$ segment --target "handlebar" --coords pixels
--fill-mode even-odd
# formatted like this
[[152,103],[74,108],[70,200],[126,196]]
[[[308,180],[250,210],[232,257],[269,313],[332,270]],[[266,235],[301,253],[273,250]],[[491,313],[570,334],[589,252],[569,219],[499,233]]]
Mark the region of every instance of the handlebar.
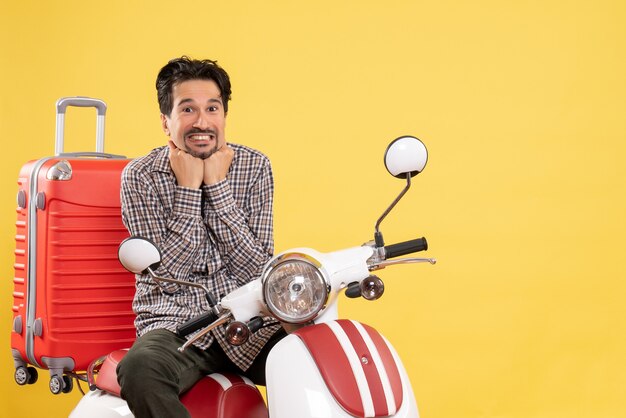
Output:
[[[374,251],[374,255],[367,260],[369,271],[382,269],[390,265],[405,263],[409,263],[428,262],[433,264],[437,261],[432,259],[402,258],[404,259],[388,260],[390,259],[417,252],[428,250],[428,244],[425,237],[423,237],[381,247],[376,247],[378,251]],[[181,348],[181,351],[194,341],[206,334],[209,330],[234,319],[229,312],[222,312],[219,308],[217,311],[211,310],[193,318],[178,326],[177,333],[180,337],[184,337],[204,328],[204,330],[198,333]],[[252,333],[258,330],[263,324],[262,318],[252,318],[249,322],[240,324],[246,327]],[[360,282],[354,282],[346,291],[347,297],[357,297],[361,296]],[[211,295],[207,289],[207,296]]]
[[385,258],[387,259],[397,257],[404,255],[427,250],[428,248],[428,244],[424,236],[421,238],[415,239],[395,244],[388,245],[384,247],[385,251]]
[[193,318],[178,326],[177,331],[177,336],[184,337],[210,324],[219,318],[213,311],[208,311]]

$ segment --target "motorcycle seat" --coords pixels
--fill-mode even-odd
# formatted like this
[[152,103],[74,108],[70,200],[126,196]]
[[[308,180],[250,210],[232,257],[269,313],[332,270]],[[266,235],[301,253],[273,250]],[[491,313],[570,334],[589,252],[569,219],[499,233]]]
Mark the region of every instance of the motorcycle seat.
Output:
[[[90,389],[97,388],[119,397],[121,389],[117,380],[117,366],[128,351],[128,349],[121,349],[112,352],[107,355],[96,360],[90,365],[88,373],[88,378],[90,382]],[[97,380],[94,380],[96,372],[97,374]],[[100,363],[98,371],[98,363]]]
[[[219,418],[267,418],[268,414],[263,397],[254,383],[245,377],[229,373],[214,373],[204,377],[189,390],[181,395],[181,401],[189,411],[193,418],[205,417],[209,416]],[[89,367],[88,376],[91,390],[99,389],[119,397],[121,389],[117,381],[116,369],[119,363],[129,350],[125,349],[114,351],[94,361]]]

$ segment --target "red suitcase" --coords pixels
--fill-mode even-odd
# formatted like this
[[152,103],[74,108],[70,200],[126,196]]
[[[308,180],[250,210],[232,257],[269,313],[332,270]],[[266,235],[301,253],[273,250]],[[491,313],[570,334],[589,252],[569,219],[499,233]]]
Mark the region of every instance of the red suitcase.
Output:
[[[80,377],[92,360],[114,350],[130,346],[135,339],[134,318],[131,305],[134,292],[134,276],[125,271],[117,259],[117,246],[128,234],[121,220],[119,192],[121,171],[129,161],[124,157],[103,153],[105,103],[96,99],[74,97],[58,99],[55,155],[26,163],[19,173],[18,184],[14,289],[13,296],[13,326],[11,344],[15,367],[15,379],[18,384],[34,383],[37,379],[37,368],[50,371],[50,389],[54,394],[72,390],[72,377]],[[97,107],[96,153],[63,153],[64,123],[67,106]]]

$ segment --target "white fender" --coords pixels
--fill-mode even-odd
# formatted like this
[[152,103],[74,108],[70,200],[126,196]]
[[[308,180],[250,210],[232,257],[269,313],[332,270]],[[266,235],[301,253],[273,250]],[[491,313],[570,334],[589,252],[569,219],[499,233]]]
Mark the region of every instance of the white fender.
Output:
[[[337,402],[329,390],[314,360],[302,340],[297,336],[292,334],[286,337],[274,346],[268,357],[266,367],[267,397],[270,418],[354,418],[351,414],[347,413]],[[392,415],[387,416],[395,418],[419,418],[417,406],[407,374],[394,348],[387,342],[398,368],[401,377],[403,400],[401,407]],[[325,344],[322,340],[318,344]]]
[[68,418],[133,418],[134,416],[131,412],[127,404],[123,399],[100,390],[96,390],[89,392],[81,398],[81,400],[70,414]]

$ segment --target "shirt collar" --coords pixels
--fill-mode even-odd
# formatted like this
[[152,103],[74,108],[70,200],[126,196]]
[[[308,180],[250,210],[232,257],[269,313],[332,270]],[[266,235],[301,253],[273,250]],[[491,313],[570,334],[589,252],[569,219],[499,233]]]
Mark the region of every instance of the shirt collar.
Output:
[[166,145],[155,149],[154,151],[156,155],[152,167],[153,171],[162,172],[171,172],[171,168],[169,160],[169,146]]

